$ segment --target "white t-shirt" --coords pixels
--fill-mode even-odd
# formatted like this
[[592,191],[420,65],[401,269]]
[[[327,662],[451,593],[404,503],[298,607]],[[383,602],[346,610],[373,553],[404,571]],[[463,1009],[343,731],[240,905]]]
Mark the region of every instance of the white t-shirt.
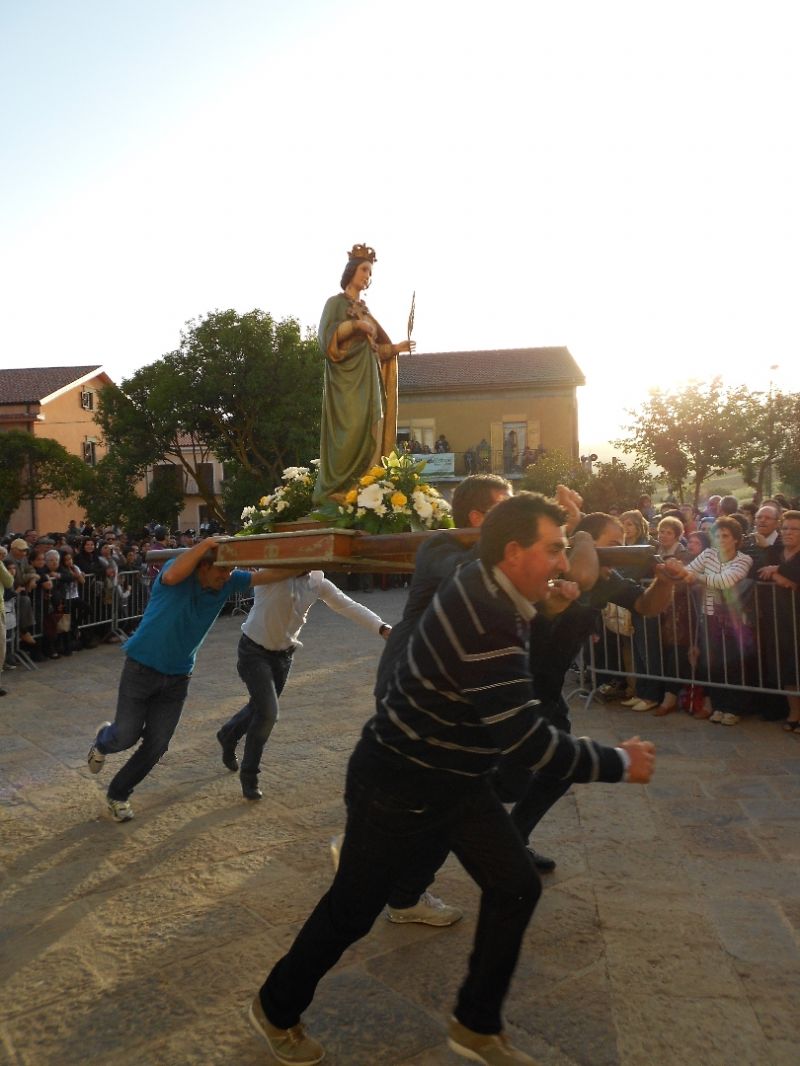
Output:
[[384,623],[381,618],[364,606],[350,599],[325,577],[323,572],[317,570],[268,585],[257,585],[253,588],[254,604],[241,628],[243,633],[251,640],[267,650],[280,651],[293,647],[302,646],[298,636],[311,607],[317,600],[321,600],[332,609],[377,634]]

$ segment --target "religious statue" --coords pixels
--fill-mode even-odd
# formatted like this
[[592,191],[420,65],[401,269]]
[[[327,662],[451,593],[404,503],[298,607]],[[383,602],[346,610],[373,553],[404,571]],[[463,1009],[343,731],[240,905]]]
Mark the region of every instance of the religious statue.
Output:
[[326,361],[321,423],[320,458],[314,496],[314,504],[321,505],[329,499],[339,500],[369,470],[395,449],[397,428],[397,354],[414,350],[415,342],[408,340],[394,345],[360,297],[369,286],[376,257],[374,249],[363,243],[352,247],[340,284],[343,292],[328,299],[323,310],[318,332],[320,348]]

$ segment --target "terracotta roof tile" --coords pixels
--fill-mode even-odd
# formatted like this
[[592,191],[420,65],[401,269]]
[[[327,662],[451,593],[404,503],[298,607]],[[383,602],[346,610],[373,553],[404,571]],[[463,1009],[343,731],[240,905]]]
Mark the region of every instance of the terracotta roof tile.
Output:
[[495,387],[504,389],[510,385],[552,386],[561,385],[577,386],[585,384],[585,377],[566,347],[541,347],[534,348],[417,354],[399,358],[399,391],[401,395],[414,392]]
[[38,403],[45,397],[101,369],[100,365],[80,366],[14,369],[0,370],[0,404]]

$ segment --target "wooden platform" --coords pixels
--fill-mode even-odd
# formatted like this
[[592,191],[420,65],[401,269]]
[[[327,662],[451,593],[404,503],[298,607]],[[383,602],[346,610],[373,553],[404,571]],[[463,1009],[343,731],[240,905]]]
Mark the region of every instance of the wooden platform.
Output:
[[[383,535],[371,535],[360,531],[320,527],[284,532],[229,538],[220,543],[216,562],[223,565],[278,567],[288,569],[319,569],[332,572],[404,573],[414,570],[416,552],[425,541],[440,531]],[[445,530],[465,543],[475,543],[479,530]]]

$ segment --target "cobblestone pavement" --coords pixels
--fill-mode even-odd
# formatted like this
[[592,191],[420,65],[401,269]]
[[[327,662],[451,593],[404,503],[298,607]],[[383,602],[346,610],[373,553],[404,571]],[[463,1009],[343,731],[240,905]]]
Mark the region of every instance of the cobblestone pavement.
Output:
[[[172,1066],[197,1063],[251,1066],[272,1061],[245,1021],[245,1009],[268,968],[287,946],[330,879],[328,839],[342,827],[341,793],[346,759],[367,714],[380,641],[319,605],[311,613],[266,758],[261,804],[242,800],[236,777],[222,768],[214,732],[242,702],[243,688],[234,670],[238,620],[221,618],[201,652],[182,722],[167,757],[134,794],[135,820],[115,825],[105,811],[104,788],[119,756],[95,779],[85,764],[97,723],[112,715],[122,655],[109,645],[7,676],[9,695],[0,701],[2,895],[0,1061],[21,1066]],[[800,877],[800,739],[754,719],[728,729],[675,714],[659,719],[616,708],[575,706],[575,730],[614,743],[637,731],[658,742],[658,771],[652,786],[578,786],[562,800],[542,825],[536,845],[559,860],[529,931],[506,1011],[511,1037],[546,1066],[795,1066],[800,1042]],[[437,894],[464,907],[467,917],[452,929],[394,926],[382,919],[323,983],[305,1021],[326,1046],[331,1066],[441,1066],[458,1061],[445,1047],[444,1024],[469,951],[478,903],[474,886],[451,858],[437,880]],[[398,591],[359,597],[390,621],[400,617],[404,594]]]

